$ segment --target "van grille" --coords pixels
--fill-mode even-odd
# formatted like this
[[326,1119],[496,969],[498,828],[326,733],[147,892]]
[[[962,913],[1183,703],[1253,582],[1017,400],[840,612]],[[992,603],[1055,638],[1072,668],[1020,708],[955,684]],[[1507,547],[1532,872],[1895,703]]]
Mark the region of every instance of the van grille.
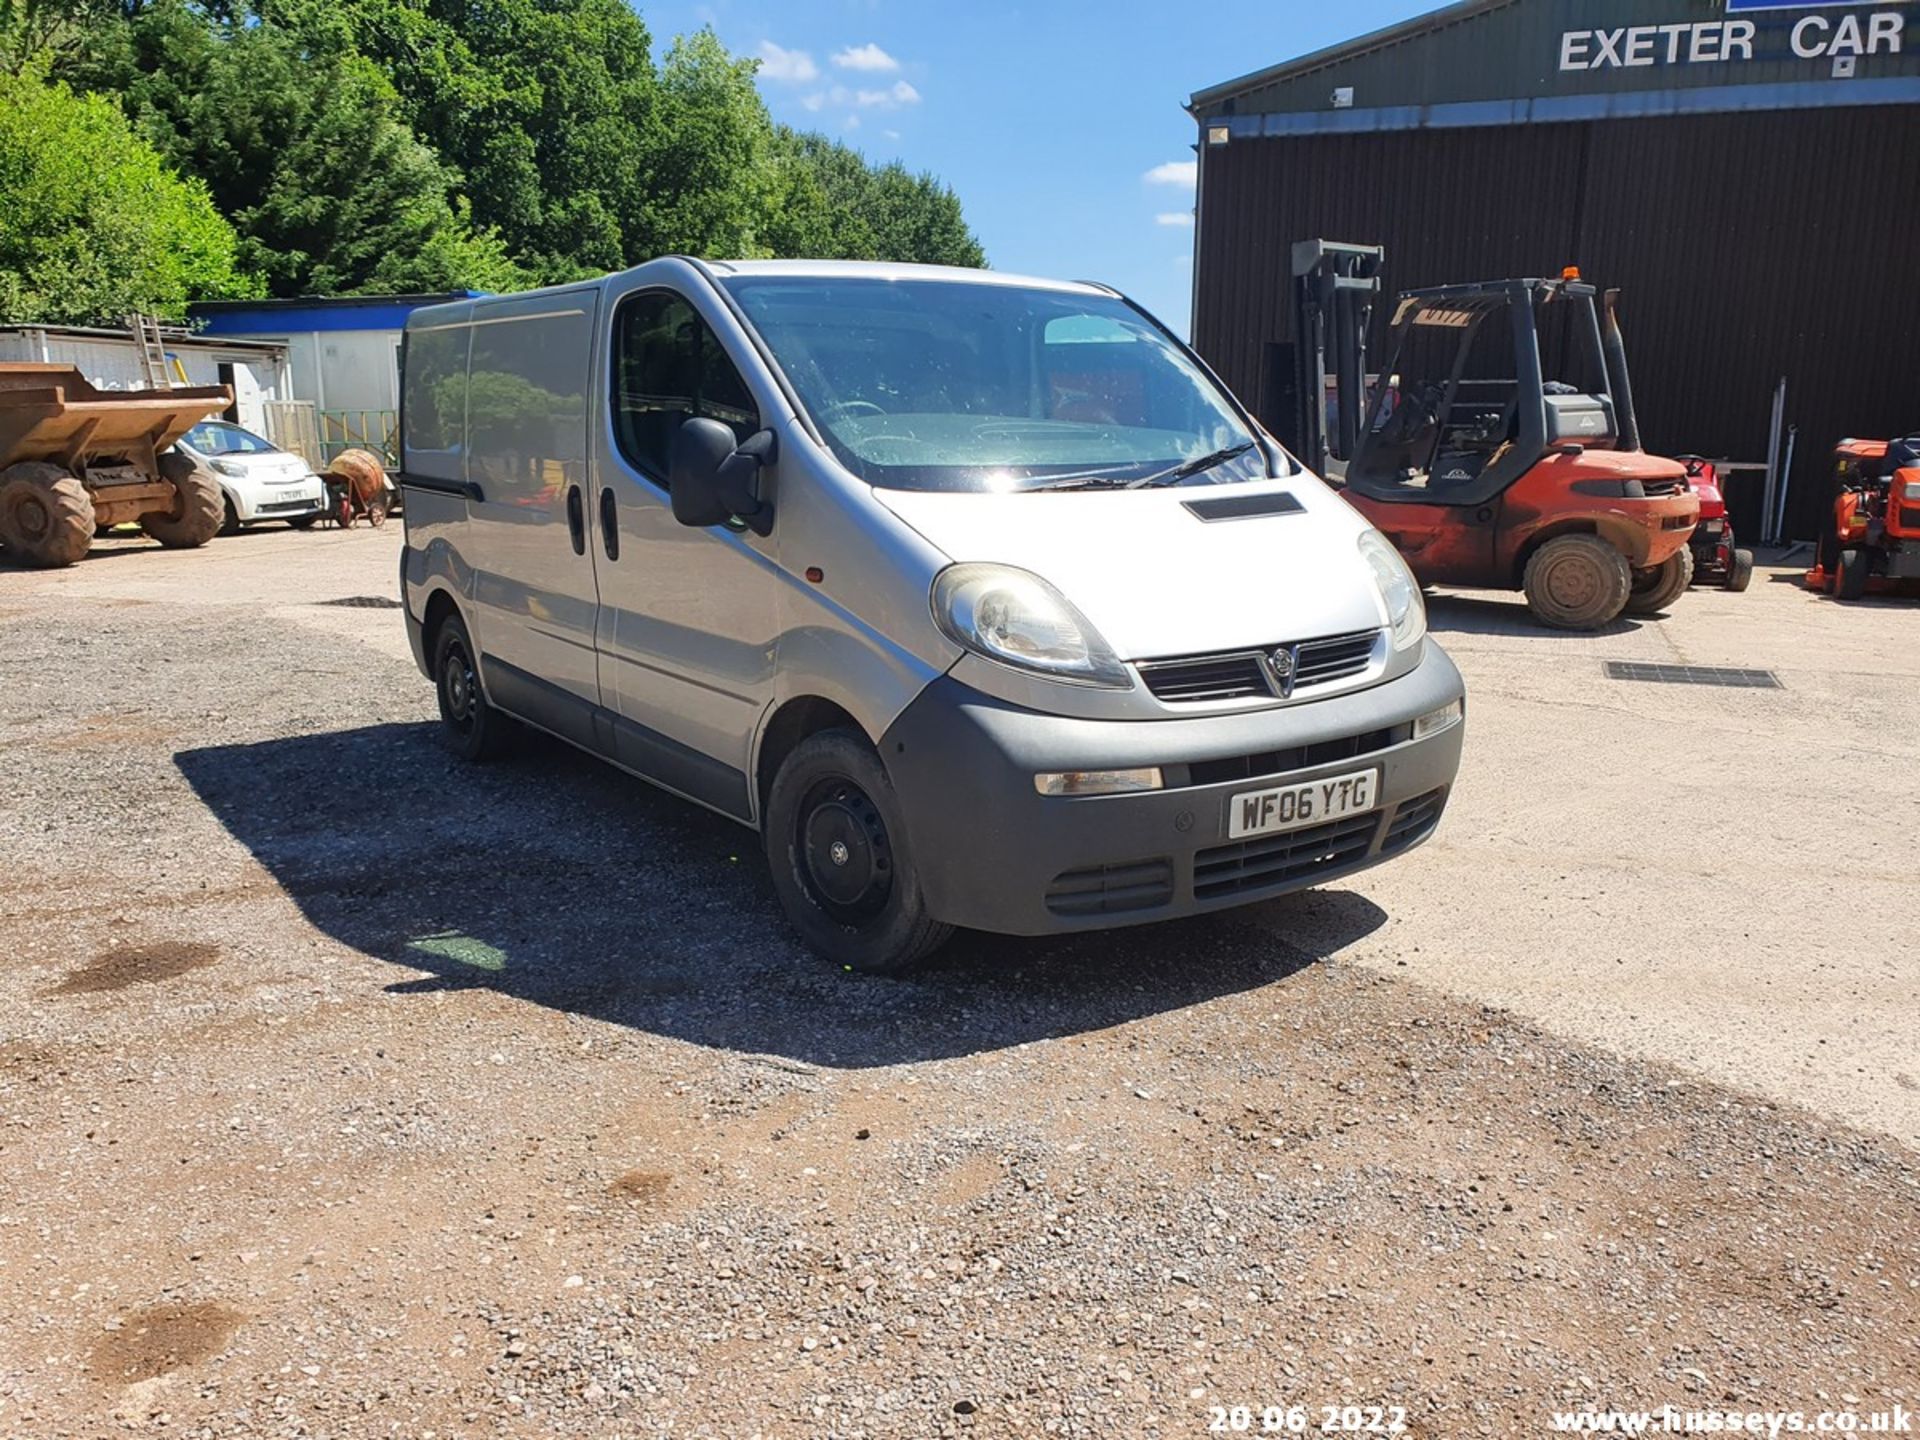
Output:
[[1282,774],[1347,761],[1404,743],[1411,738],[1412,726],[1408,723],[1354,736],[1336,738],[1305,746],[1191,763],[1188,768],[1188,785],[1201,786]]
[[1368,813],[1313,827],[1202,850],[1195,857],[1194,891],[1197,898],[1206,899],[1267,888],[1355,863],[1365,857],[1379,823],[1378,813]]
[[1174,887],[1173,866],[1169,857],[1098,866],[1064,872],[1053,880],[1046,895],[1047,908],[1055,914],[1066,917],[1112,914],[1153,908],[1171,902]]
[[[1172,703],[1204,703],[1251,697],[1275,698],[1280,692],[1264,657],[1271,651],[1241,651],[1142,662],[1140,668],[1149,690],[1159,699]],[[1272,647],[1295,650],[1294,691],[1362,674],[1370,666],[1379,631],[1367,630]]]
[[1437,789],[1402,803],[1397,809],[1382,845],[1382,854],[1397,852],[1410,847],[1430,835],[1437,825],[1445,800],[1445,790]]

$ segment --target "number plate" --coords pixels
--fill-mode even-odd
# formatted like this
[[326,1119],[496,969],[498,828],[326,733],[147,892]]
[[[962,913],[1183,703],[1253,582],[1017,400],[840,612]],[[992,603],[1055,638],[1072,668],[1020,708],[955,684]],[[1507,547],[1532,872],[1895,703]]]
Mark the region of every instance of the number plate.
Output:
[[1371,811],[1378,807],[1380,770],[1370,769],[1343,775],[1237,794],[1228,801],[1227,837],[1233,839],[1300,828]]

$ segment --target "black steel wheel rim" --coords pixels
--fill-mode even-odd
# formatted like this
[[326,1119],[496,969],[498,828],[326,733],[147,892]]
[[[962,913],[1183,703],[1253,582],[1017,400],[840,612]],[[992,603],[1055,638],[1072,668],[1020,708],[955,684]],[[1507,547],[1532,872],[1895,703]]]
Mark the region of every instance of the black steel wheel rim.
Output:
[[449,643],[444,651],[441,670],[441,693],[445,714],[450,723],[463,732],[471,728],[474,720],[477,680],[464,645],[456,640]]
[[885,909],[893,890],[894,867],[890,838],[879,810],[861,786],[846,776],[832,776],[813,784],[803,798],[796,817],[794,838],[800,878],[814,903],[839,924],[858,927],[870,921]]

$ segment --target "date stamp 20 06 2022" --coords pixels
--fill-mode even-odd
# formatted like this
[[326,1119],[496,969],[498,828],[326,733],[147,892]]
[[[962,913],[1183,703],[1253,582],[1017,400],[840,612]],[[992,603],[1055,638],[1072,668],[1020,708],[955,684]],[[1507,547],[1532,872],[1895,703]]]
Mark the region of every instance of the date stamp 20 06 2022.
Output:
[[1306,1435],[1311,1434],[1369,1435],[1397,1436],[1407,1433],[1407,1407],[1390,1405],[1331,1405],[1209,1406],[1207,1431],[1222,1434]]

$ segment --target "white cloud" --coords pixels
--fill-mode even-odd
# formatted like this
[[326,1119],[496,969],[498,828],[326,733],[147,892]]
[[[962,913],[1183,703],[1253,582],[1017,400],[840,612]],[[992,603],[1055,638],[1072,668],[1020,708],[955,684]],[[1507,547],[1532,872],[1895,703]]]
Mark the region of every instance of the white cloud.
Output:
[[1194,217],[1190,211],[1158,212],[1154,217],[1157,225],[1165,227],[1185,227],[1194,225]]
[[915,87],[903,79],[885,89],[860,89],[853,96],[854,103],[863,108],[892,108],[919,103],[922,97]]
[[860,46],[843,49],[832,56],[832,63],[839,68],[870,72],[893,72],[900,68],[899,62],[876,44],[870,42]]
[[809,52],[802,50],[788,50],[770,41],[762,41],[759,47],[760,67],[758,72],[761,77],[775,81],[803,83],[817,79],[820,70]]
[[1191,187],[1197,185],[1197,160],[1167,162],[1154,166],[1143,174],[1143,180],[1150,184]]
[[895,129],[886,129],[882,131],[883,136],[890,141],[899,141],[901,138],[901,132]]
[[801,103],[807,110],[817,112],[824,107],[889,110],[920,103],[922,97],[919,91],[904,79],[884,89],[853,89],[839,84],[802,96]]
[[856,113],[849,113],[846,117],[844,123],[844,128],[850,131],[858,129],[861,124],[861,117]]

